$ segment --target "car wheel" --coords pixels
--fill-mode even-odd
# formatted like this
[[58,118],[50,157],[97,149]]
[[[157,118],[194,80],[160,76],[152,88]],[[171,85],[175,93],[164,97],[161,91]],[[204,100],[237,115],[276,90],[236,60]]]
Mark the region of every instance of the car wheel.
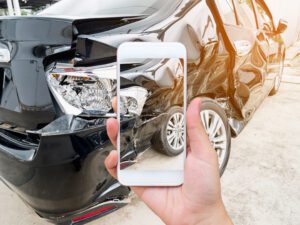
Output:
[[152,145],[155,150],[160,151],[160,152],[169,156],[176,156],[181,154],[184,150],[184,116],[182,107],[176,107],[173,107],[168,111],[166,120],[164,121],[163,122],[161,130],[154,135],[152,139]]
[[281,83],[283,74],[284,66],[284,58],[286,57],[282,57],[280,63],[279,68],[279,72],[275,79],[274,86],[270,93],[270,96],[273,96],[277,94],[279,90]]
[[219,167],[221,177],[225,170],[229,160],[231,145],[231,133],[227,117],[225,112],[214,100],[207,98],[202,98],[201,116],[202,122],[212,144],[218,155]]

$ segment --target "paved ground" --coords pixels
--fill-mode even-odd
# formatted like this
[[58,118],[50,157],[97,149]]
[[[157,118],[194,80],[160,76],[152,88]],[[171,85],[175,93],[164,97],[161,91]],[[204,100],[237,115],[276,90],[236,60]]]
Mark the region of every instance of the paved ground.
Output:
[[173,157],[167,156],[161,153],[160,153],[153,149],[149,148],[149,149],[144,152],[144,153],[140,154],[137,160],[137,163],[125,169],[127,170],[142,171],[160,171],[164,170],[175,171],[182,170],[182,169],[184,165],[184,158],[183,154]]
[[300,140],[298,135],[300,131],[300,79],[298,84],[283,84],[281,91],[278,96],[268,99],[258,111],[249,125],[239,138],[233,142],[232,154],[229,166],[223,178],[222,183],[224,190],[223,194],[226,205],[235,223],[245,225],[299,225],[300,223]]
[[[300,225],[300,140],[299,136],[300,128],[300,68],[286,69],[283,83],[279,95],[268,98],[259,109],[251,122],[237,139],[233,140],[232,153],[228,168],[222,179],[224,201],[233,220],[236,225]],[[16,196],[0,182],[0,225],[47,225],[48,223],[40,219]],[[146,206],[133,197],[132,204],[118,211],[90,224],[95,225],[158,225],[163,224]]]

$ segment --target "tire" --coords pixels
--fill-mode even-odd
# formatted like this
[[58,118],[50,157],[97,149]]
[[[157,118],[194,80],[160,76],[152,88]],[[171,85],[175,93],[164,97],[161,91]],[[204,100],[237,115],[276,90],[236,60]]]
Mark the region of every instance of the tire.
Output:
[[[184,133],[184,116],[182,107],[175,106],[177,107],[173,107],[167,112],[168,114],[166,120],[164,121],[163,122],[161,130],[155,133],[152,139],[152,146],[155,150],[160,152],[166,155],[171,157],[180,155],[184,150],[184,141],[183,137]],[[179,126],[176,128],[172,128],[167,125],[173,125],[171,124],[176,124]],[[182,134],[182,139],[177,137],[177,135],[181,136]],[[176,120],[180,120],[177,124]],[[172,137],[176,137],[174,138],[172,140]]]
[[218,154],[219,166],[220,176],[222,176],[227,166],[229,160],[231,148],[231,132],[227,116],[224,110],[220,106],[217,102],[209,98],[203,98],[202,101],[201,113],[201,117],[202,121],[210,140]]
[[284,67],[284,63],[285,57],[283,54],[283,58],[282,56],[280,63],[279,67],[280,66],[278,75],[276,77],[274,82],[274,86],[270,93],[270,96],[273,96],[277,94],[280,88],[281,83],[283,74]]

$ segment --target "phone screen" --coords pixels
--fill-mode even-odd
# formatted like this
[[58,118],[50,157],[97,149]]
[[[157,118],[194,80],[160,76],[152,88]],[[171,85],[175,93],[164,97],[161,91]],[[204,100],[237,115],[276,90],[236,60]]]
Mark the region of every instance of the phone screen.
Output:
[[185,111],[186,105],[185,98],[186,96],[185,57],[159,57],[159,53],[154,57],[143,57],[137,54],[139,57],[132,53],[119,58],[118,101],[119,135],[119,170],[129,172],[151,172],[157,175],[161,172],[174,172],[183,171],[186,154],[186,132]]

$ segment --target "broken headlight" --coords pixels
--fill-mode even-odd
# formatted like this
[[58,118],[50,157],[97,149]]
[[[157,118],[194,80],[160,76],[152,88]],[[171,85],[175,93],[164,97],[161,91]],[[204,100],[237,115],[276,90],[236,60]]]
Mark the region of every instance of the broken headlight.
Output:
[[112,112],[112,98],[116,96],[116,81],[115,68],[113,71],[103,70],[83,71],[61,72],[49,72],[47,78],[50,89],[57,101],[60,107],[65,114],[77,115],[84,114],[94,116],[104,115],[108,113]]
[[128,88],[124,89],[121,89],[120,94],[120,111],[122,115],[126,116],[135,115],[139,116],[142,114],[143,108],[148,96],[148,91],[141,87],[135,86],[133,87]]

